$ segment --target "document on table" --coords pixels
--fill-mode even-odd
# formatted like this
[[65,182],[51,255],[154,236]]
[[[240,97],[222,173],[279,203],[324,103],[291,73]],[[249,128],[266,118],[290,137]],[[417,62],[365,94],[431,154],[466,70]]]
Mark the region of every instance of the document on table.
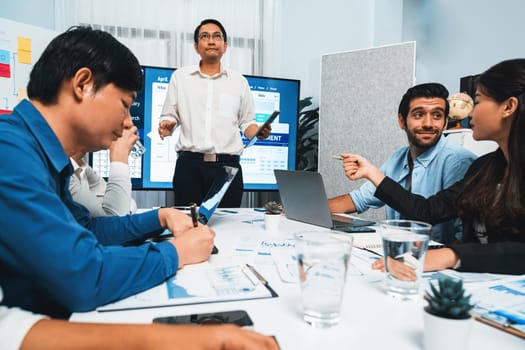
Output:
[[253,268],[243,265],[214,266],[206,262],[202,264],[186,266],[165,282],[153,288],[116,302],[98,308],[97,311],[112,311],[194,304],[278,297],[261,275],[253,273]]
[[[297,260],[295,248],[295,242],[292,238],[268,237],[263,239],[247,236],[242,236],[237,243],[234,255],[237,260],[249,263],[265,264],[266,265],[274,264],[282,281],[288,283],[299,283]],[[362,272],[351,263],[349,267],[348,275],[362,276]]]
[[[379,256],[383,256],[383,250],[382,239],[379,233],[364,233],[360,234],[354,234],[353,246],[358,248],[372,252]],[[432,240],[429,240],[429,247],[436,248],[444,245],[440,243]]]
[[523,338],[525,338],[525,274],[518,277],[513,277],[488,284],[483,287],[472,290],[472,296],[471,301],[477,305],[473,310],[477,320]]
[[488,273],[480,273],[460,272],[455,270],[449,269],[439,271],[431,272],[427,272],[423,273],[423,279],[433,283],[437,284],[439,279],[445,278],[460,279],[466,284],[471,283],[476,283],[489,282],[493,281],[500,280],[507,277],[507,275],[500,275]]

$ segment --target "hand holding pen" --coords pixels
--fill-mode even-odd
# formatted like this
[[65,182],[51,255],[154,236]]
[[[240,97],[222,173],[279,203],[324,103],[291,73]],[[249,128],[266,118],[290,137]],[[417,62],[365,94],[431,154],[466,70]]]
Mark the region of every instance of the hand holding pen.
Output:
[[359,155],[355,154],[342,154],[338,156],[343,162],[343,167],[345,174],[347,178],[353,181],[361,179],[366,179],[370,181],[377,187],[385,177],[383,173],[374,165],[365,158]]
[[167,229],[172,232],[174,236],[181,234],[192,228],[193,228],[192,219],[185,212],[171,208],[160,208],[158,211],[159,220],[162,228]]
[[339,160],[343,162],[342,163],[343,170],[346,176],[347,177],[351,180],[355,180],[355,179],[351,177],[356,173],[359,167],[358,162],[354,155],[348,154],[342,154],[338,155],[332,155],[331,158],[335,160]]
[[[191,203],[189,207],[194,228],[198,227],[199,222],[198,217],[197,205],[195,203]],[[215,254],[219,253],[218,252],[218,250],[216,246],[213,246],[212,252],[210,253]]]

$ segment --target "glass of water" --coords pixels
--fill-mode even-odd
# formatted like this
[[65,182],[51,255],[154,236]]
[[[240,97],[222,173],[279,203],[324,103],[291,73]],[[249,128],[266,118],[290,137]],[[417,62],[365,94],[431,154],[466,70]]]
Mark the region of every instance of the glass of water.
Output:
[[402,299],[413,299],[418,297],[421,278],[423,270],[430,232],[432,226],[427,223],[409,220],[385,220],[380,222],[380,228],[382,239],[385,263],[386,281],[387,294]]
[[294,234],[297,256],[303,313],[304,320],[316,328],[327,328],[339,324],[345,283],[349,264],[353,237],[334,233],[330,231],[307,231]]

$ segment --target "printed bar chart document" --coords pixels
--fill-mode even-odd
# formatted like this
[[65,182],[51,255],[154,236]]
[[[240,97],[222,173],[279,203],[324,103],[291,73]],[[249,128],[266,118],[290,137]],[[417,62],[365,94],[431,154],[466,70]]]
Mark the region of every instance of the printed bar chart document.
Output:
[[485,287],[473,290],[472,301],[477,304],[473,310],[477,320],[525,339],[525,275],[520,276],[492,283]]
[[110,304],[97,308],[99,312],[182,305],[253,299],[270,298],[278,296],[268,283],[252,266],[242,265],[214,266],[207,263],[186,266],[165,282],[146,291]]

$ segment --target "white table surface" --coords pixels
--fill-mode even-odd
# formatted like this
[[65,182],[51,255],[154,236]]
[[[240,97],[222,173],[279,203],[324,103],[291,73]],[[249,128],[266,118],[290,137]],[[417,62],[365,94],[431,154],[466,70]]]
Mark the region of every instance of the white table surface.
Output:
[[[268,280],[272,288],[280,295],[276,298],[229,302],[108,312],[73,313],[71,321],[115,323],[149,323],[156,317],[242,309],[247,311],[254,323],[254,329],[262,333],[275,335],[282,349],[423,349],[423,308],[426,304],[422,298],[412,301],[401,301],[388,296],[384,293],[383,274],[370,269],[369,264],[357,259],[353,255],[352,262],[365,275],[348,277],[342,309],[341,322],[335,327],[328,329],[314,329],[302,320],[300,308],[299,285],[295,283],[283,283],[274,265],[266,261],[262,263],[252,262],[260,273]],[[289,220],[283,218],[278,232],[271,233],[264,231],[263,214],[250,209],[234,209],[238,214],[225,213],[219,209],[209,223],[217,234],[215,242],[220,251],[209,259],[210,264],[220,264],[240,259],[234,252],[240,238],[278,240],[293,236],[294,232],[307,229],[324,230],[318,227]],[[525,340],[519,338],[473,320],[472,332],[468,349],[525,349]],[[247,220],[252,220],[252,223],[242,223]]]

